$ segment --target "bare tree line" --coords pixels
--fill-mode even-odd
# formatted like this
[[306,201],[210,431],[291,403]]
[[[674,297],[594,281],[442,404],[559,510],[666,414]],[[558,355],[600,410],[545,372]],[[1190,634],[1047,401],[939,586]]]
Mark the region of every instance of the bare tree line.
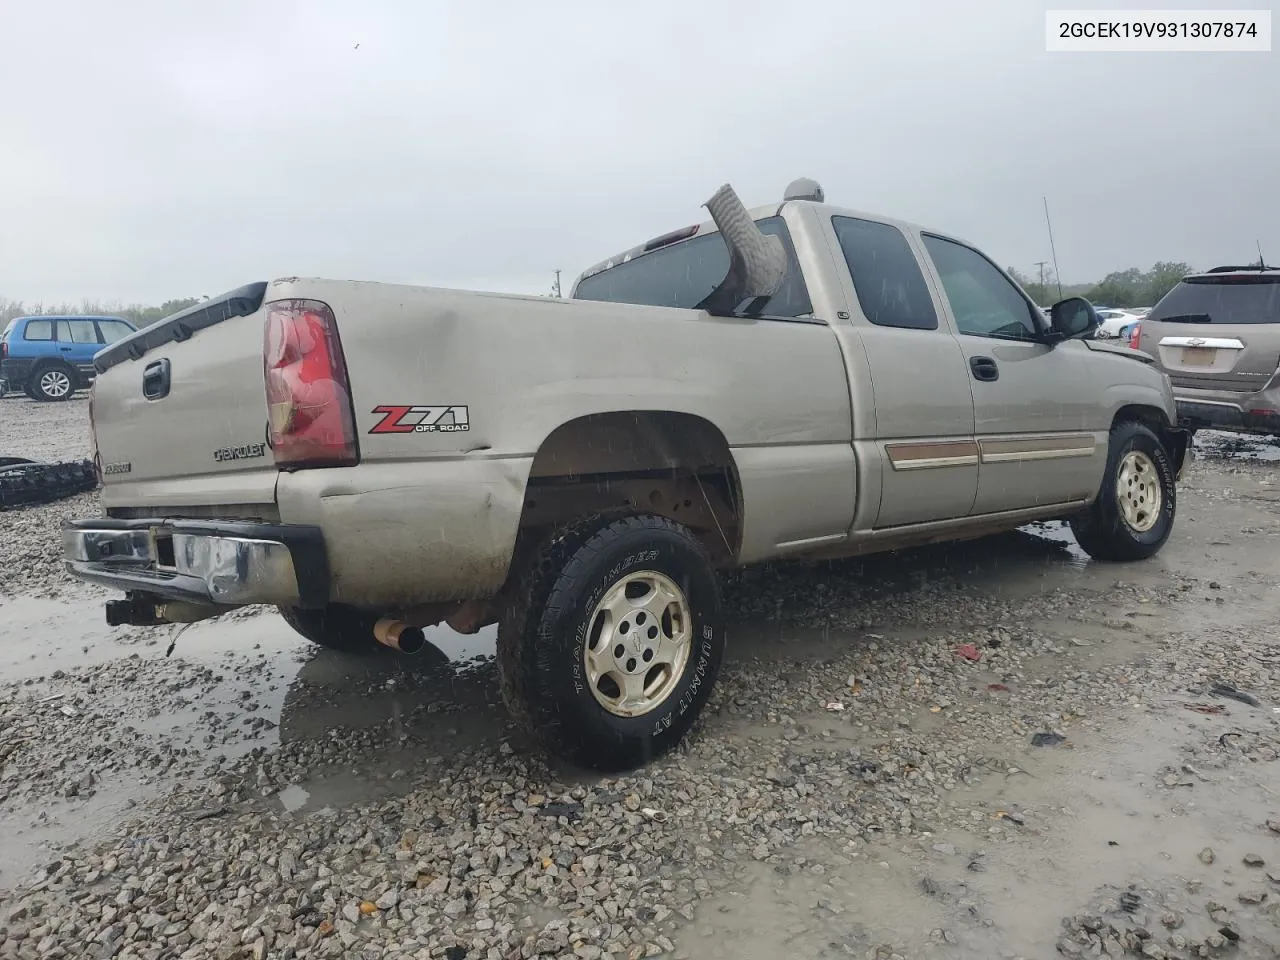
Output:
[[173,299],[156,306],[137,304],[106,303],[86,300],[75,304],[67,303],[32,303],[0,297],[0,330],[14,317],[46,315],[88,315],[122,317],[140,328],[197,303],[206,298],[196,297]]

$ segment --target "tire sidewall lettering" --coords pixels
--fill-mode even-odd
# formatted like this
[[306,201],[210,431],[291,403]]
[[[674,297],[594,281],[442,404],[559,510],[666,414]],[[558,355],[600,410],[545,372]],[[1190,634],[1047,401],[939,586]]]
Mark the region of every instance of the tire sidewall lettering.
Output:
[[[581,710],[589,711],[620,732],[628,728],[634,731],[631,735],[648,733],[651,738],[661,737],[684,725],[678,722],[705,701],[716,676],[720,657],[720,626],[715,620],[717,587],[711,569],[690,570],[690,554],[671,542],[660,542],[652,546],[628,549],[625,555],[609,564],[604,573],[594,578],[590,588],[562,614],[574,621],[568,645],[559,647],[569,655],[566,687]],[[680,586],[689,605],[695,644],[677,687],[661,705],[650,714],[627,718],[613,716],[599,704],[589,686],[584,656],[592,625],[592,614],[603,597],[627,574],[646,569],[665,574]],[[543,640],[554,644],[555,627],[544,622]]]
[[[1144,434],[1129,437],[1117,450],[1113,471],[1112,496],[1117,524],[1127,537],[1138,543],[1151,543],[1161,539],[1167,527],[1173,524],[1176,508],[1176,490],[1171,463],[1163,444],[1158,441],[1150,442]],[[1155,465],[1161,486],[1162,502],[1159,520],[1150,530],[1143,532],[1134,531],[1124,519],[1120,504],[1120,493],[1118,479],[1119,468],[1125,456],[1134,450],[1150,457]]]

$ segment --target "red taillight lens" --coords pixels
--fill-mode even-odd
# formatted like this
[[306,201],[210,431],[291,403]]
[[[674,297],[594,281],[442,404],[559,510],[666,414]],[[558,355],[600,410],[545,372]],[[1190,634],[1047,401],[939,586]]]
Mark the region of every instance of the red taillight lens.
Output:
[[264,337],[264,369],[268,414],[268,435],[278,468],[353,466],[358,460],[353,411],[345,362],[332,309],[322,302],[306,300],[285,300],[268,303]]
[[1140,349],[1141,331],[1142,324],[1139,322],[1134,324],[1130,331],[1129,338],[1129,347],[1133,349]]
[[7,341],[0,340],[0,360],[7,359],[8,347]]

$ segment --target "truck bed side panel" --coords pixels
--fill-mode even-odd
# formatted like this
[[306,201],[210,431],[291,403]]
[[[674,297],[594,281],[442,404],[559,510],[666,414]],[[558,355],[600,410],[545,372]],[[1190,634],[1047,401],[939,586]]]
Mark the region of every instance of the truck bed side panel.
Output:
[[[426,556],[424,539],[457,552],[459,575],[489,589],[500,581],[498,561],[486,565],[485,550],[500,556],[502,572],[515,535],[524,480],[542,442],[555,428],[586,415],[611,411],[664,410],[701,416],[721,430],[735,456],[745,502],[744,560],[792,550],[799,541],[845,536],[852,519],[855,487],[848,380],[840,350],[831,329],[820,323],[716,318],[694,311],[533,297],[485,295],[368,283],[300,280],[275,283],[266,298],[303,297],[328,302],[338,319],[352,387],[361,453],[359,474],[380,477],[378,494],[354,494],[319,478],[337,471],[308,471],[280,478],[279,508],[284,522],[317,522],[297,512],[310,485],[320,492],[320,512],[357,510],[381,541],[380,556]],[[476,490],[456,497],[442,480],[434,504],[405,501],[406,491],[434,489],[437,481],[421,481],[439,461],[506,461],[494,481],[493,466],[475,472]],[[388,596],[410,592],[414,564],[397,562],[396,569],[384,569]],[[472,524],[481,504],[488,547],[455,545]],[[352,559],[350,576],[365,578],[363,562]],[[356,495],[365,504],[339,503]]]

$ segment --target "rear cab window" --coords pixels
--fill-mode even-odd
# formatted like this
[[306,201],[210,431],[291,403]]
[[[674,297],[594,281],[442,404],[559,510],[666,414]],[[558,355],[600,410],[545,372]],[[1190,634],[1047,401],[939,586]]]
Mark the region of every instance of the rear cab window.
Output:
[[[725,276],[729,265],[729,253],[719,231],[659,248],[580,280],[572,294],[574,299],[693,309],[708,295]],[[785,222],[779,215],[755,221],[762,233],[780,237],[787,254],[788,270],[782,287],[758,313],[763,317],[795,318],[812,315],[812,307]]]
[[1153,322],[1229,325],[1280,323],[1280,274],[1260,274],[1256,275],[1213,275],[1186,278],[1178,283],[1152,310],[1146,320]]
[[930,293],[916,257],[902,232],[891,224],[845,216],[832,216],[832,224],[849,270],[861,310],[866,318],[875,325],[925,330],[937,330],[938,319]]

